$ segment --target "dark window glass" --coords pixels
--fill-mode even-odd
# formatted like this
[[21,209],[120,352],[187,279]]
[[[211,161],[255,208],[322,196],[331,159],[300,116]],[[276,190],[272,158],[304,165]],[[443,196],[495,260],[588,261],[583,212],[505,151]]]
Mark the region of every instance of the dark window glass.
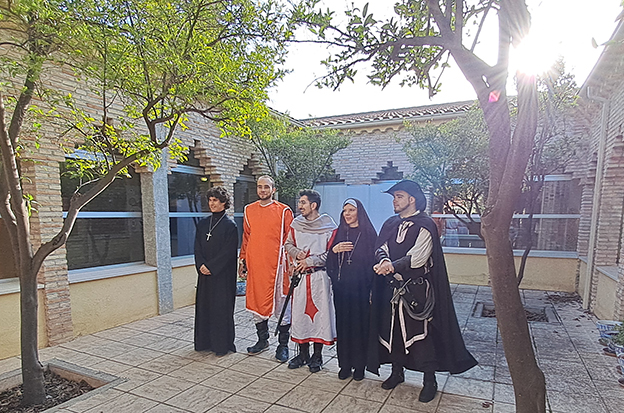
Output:
[[234,185],[234,194],[233,198],[234,210],[234,219],[237,226],[239,238],[239,249],[242,243],[243,233],[243,227],[244,207],[249,204],[258,200],[256,185],[256,181],[249,166],[246,164],[242,172],[241,172]]
[[75,269],[134,262],[144,261],[143,230],[142,218],[94,218],[92,219],[77,219],[66,245],[67,251],[68,269]]
[[[129,167],[129,177],[118,177],[101,193],[82,208],[81,211],[90,212],[100,211],[121,212],[141,212],[141,201],[140,176]],[[79,184],[78,180],[67,177],[65,171],[65,165],[61,163],[61,188],[63,207],[63,211],[69,210],[69,203],[72,196]],[[84,192],[89,186],[80,191]]]
[[206,191],[210,188],[210,183],[207,177],[192,174],[173,172],[168,177],[168,187],[170,212],[209,212],[207,201],[205,195]]
[[196,229],[196,224],[203,218],[197,217],[171,217],[170,221],[171,245],[172,257],[190,255],[194,255],[194,244]]

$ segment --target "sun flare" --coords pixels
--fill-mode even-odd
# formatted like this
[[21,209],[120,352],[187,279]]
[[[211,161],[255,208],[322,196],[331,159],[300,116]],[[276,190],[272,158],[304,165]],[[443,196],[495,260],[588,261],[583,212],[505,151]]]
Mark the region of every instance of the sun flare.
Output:
[[561,54],[560,46],[553,38],[552,34],[537,27],[532,27],[531,32],[522,41],[517,47],[511,49],[510,54],[510,73],[514,73],[519,72],[530,75],[539,75],[548,71],[553,65]]

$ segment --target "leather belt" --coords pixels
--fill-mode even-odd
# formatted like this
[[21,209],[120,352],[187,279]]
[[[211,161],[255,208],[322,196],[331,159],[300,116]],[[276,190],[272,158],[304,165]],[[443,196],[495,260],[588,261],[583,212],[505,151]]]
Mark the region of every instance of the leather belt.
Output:
[[306,274],[310,274],[319,271],[325,271],[326,269],[326,267],[308,267],[301,273]]

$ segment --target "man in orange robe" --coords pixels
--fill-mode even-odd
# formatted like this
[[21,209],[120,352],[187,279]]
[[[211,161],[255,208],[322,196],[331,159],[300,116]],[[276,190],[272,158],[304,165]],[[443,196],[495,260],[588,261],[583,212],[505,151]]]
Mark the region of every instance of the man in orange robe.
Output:
[[[261,176],[257,182],[257,193],[259,200],[246,206],[244,211],[243,238],[240,254],[241,263],[239,267],[239,276],[247,277],[246,296],[246,308],[252,313],[259,341],[253,346],[246,348],[249,354],[258,354],[269,348],[268,319],[273,315],[278,318],[288,292],[289,280],[286,274],[287,258],[284,246],[293,217],[292,210],[286,205],[274,200],[275,187],[274,180],[268,176]],[[290,311],[287,311],[278,329],[279,333],[276,358],[283,363],[289,359],[288,348],[290,324]]]

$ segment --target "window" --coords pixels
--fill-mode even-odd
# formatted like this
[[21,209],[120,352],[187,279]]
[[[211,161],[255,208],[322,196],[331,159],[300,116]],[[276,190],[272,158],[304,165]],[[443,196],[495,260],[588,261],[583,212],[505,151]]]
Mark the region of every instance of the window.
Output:
[[[573,180],[567,175],[547,175],[531,219],[528,215],[526,194],[521,197],[509,229],[509,236],[514,250],[525,250],[530,240],[533,250],[567,252],[576,251],[580,213],[580,187],[577,180]],[[451,214],[435,214],[431,215],[437,223],[441,238],[442,245],[446,247],[479,248],[484,248],[485,244],[480,235],[480,219],[479,215],[473,215],[471,221],[464,215],[460,215],[461,220]]]
[[[82,208],[66,244],[68,266],[69,270],[91,267],[144,261],[143,228],[141,208],[140,176],[129,168],[129,177],[119,177],[104,191]],[[64,213],[68,210],[71,197],[80,182],[65,175],[65,165],[61,163],[61,193]]]
[[243,230],[244,208],[247,204],[254,202],[258,199],[256,188],[256,181],[249,166],[246,164],[242,172],[241,172],[234,185],[234,194],[233,198],[234,210],[234,217],[237,227],[239,235],[239,249],[242,242]]
[[[209,215],[209,210],[205,193],[211,186],[203,168],[185,165],[178,165],[168,177],[169,208],[171,243],[171,251],[172,257],[194,254],[194,245],[196,226],[201,219]],[[193,158],[192,153],[189,158]]]

